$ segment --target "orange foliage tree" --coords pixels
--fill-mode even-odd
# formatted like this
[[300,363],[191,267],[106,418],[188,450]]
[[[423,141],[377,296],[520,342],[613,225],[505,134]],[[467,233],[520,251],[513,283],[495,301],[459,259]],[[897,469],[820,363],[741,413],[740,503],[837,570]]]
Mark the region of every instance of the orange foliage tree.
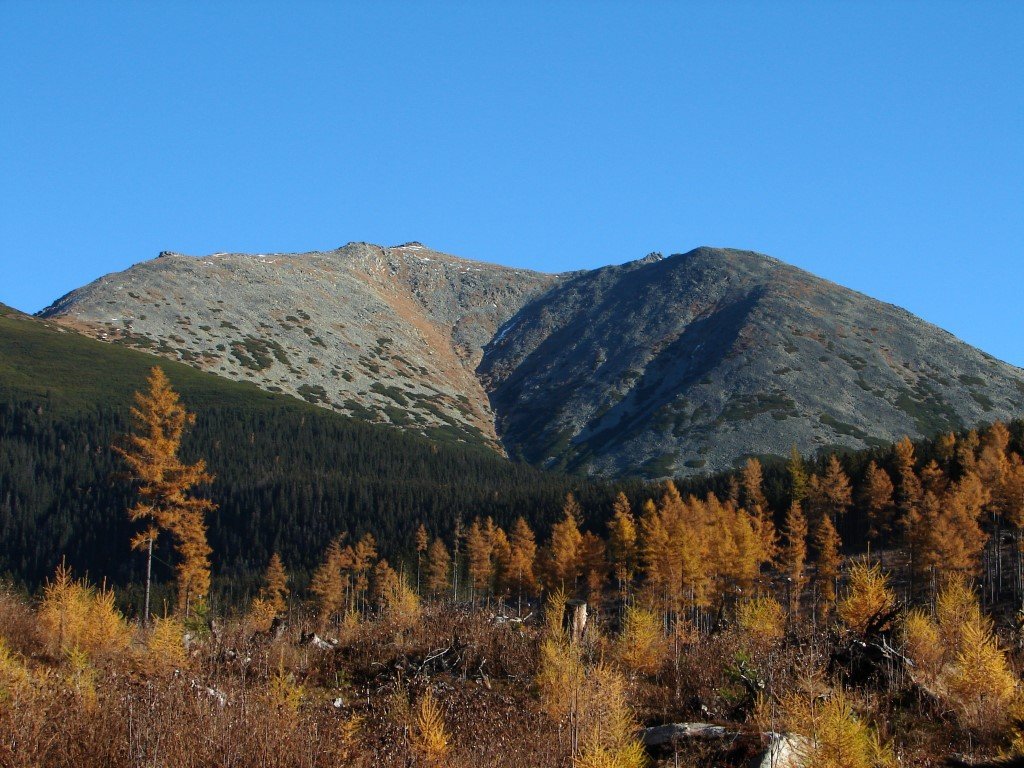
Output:
[[176,568],[179,609],[188,614],[192,606],[204,599],[210,588],[210,548],[207,541],[206,514],[216,508],[214,502],[194,495],[194,487],[213,481],[202,459],[190,464],[182,461],[179,454],[185,429],[194,423],[196,417],[184,408],[162,368],[154,365],[147,379],[148,391],[135,393],[136,404],[131,410],[133,428],[122,444],[115,446],[115,451],[122,457],[138,487],[137,501],[128,512],[132,521],[145,523],[145,528],[133,538],[132,547],[147,550],[147,580],[144,619],[148,620],[153,545],[159,533],[164,530],[171,535],[178,557]]

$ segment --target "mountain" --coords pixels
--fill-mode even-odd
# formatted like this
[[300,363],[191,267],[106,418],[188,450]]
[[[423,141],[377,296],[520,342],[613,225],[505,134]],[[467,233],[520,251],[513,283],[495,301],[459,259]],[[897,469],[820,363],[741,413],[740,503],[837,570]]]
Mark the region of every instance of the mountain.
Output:
[[558,282],[554,276],[458,259],[412,243],[390,249],[354,242],[331,252],[262,255],[216,254],[198,259],[170,253],[101,279],[58,300],[42,314],[104,340],[147,350],[235,380],[252,382],[269,391],[286,393],[366,420],[386,422],[429,434],[448,433],[470,441],[498,445],[488,398],[475,373],[485,342],[523,305]]
[[639,467],[654,475],[731,467],[746,454],[781,455],[795,444],[803,453],[881,445],[905,436],[926,436],[1020,415],[1024,409],[1024,371],[1001,362],[899,308],[836,285],[770,257],[747,251],[700,248],[664,259],[655,256],[570,277],[527,306],[486,347],[480,374],[491,394],[499,431],[509,451],[534,463],[611,474]]
[[638,474],[654,477],[728,469],[750,455],[784,455],[795,444],[803,453],[881,445],[907,434],[917,437],[1020,415],[1024,407],[1024,374],[899,308],[877,301],[755,252],[709,248],[581,272],[551,275],[456,258],[413,243],[389,249],[357,242],[329,252],[262,255],[220,254],[199,258],[168,254],[103,278],[56,301],[42,315],[107,341],[130,345],[372,421],[503,447],[508,454],[543,467],[609,475]]

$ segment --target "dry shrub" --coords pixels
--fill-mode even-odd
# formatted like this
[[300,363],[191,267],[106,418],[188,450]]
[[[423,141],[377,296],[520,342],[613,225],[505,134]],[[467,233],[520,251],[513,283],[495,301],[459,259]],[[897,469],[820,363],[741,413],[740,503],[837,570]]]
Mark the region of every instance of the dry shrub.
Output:
[[1016,756],[1024,756],[1024,694],[1018,694],[1010,708],[1008,714],[1011,723],[1010,736],[1012,754]]
[[661,668],[667,653],[667,641],[662,630],[662,621],[654,612],[635,605],[627,608],[623,620],[622,630],[616,642],[616,656],[625,669],[635,673],[654,674]]
[[15,594],[5,587],[0,586],[0,638],[4,639],[10,649],[22,655],[28,655],[38,651],[39,644],[37,616],[25,599]]
[[93,714],[97,706],[97,671],[90,663],[86,652],[76,647],[70,649],[66,652],[67,662],[66,679],[70,689],[80,702],[82,707],[87,714]]
[[838,613],[841,620],[848,629],[858,634],[864,634],[872,620],[883,614],[894,606],[896,601],[895,593],[889,587],[888,578],[879,565],[871,566],[859,561],[851,569],[845,597],[838,603]]
[[4,640],[0,637],[0,704],[13,698],[31,684],[31,676],[23,661],[14,654]]

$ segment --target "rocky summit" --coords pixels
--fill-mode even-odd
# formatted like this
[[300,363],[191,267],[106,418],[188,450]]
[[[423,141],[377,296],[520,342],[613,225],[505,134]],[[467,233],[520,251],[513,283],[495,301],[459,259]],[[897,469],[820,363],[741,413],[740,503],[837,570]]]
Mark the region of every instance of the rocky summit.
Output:
[[872,299],[761,254],[708,247],[664,258],[656,254],[626,264],[558,276],[457,258],[414,243],[389,248],[355,242],[333,251],[292,254],[215,254],[199,258],[168,253],[75,290],[40,313],[95,337],[151,351],[233,379],[244,380],[364,419],[501,446],[508,454],[540,466],[607,475],[669,476],[730,468],[749,455],[785,455],[794,444],[804,453],[868,446],[1020,416],[1024,410],[1024,371],[995,359],[901,309]]

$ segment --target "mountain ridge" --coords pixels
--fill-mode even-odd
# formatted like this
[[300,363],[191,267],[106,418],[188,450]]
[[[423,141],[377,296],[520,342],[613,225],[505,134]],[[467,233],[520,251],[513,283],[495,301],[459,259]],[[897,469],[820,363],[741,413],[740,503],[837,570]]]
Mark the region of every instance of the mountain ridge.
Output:
[[898,306],[873,299],[762,253],[705,246],[664,257],[657,253],[617,265],[553,275],[450,256],[413,241],[393,248],[361,243],[302,254],[227,254],[187,257],[172,253],[102,278],[59,299],[39,314],[107,341],[134,346],[372,421],[385,421],[409,430],[442,429],[459,438],[486,444],[539,466],[606,475],[639,474],[653,477],[727,469],[748,455],[780,455],[796,444],[803,452],[854,449],[1020,415],[1024,401],[1024,371],[997,360]]

